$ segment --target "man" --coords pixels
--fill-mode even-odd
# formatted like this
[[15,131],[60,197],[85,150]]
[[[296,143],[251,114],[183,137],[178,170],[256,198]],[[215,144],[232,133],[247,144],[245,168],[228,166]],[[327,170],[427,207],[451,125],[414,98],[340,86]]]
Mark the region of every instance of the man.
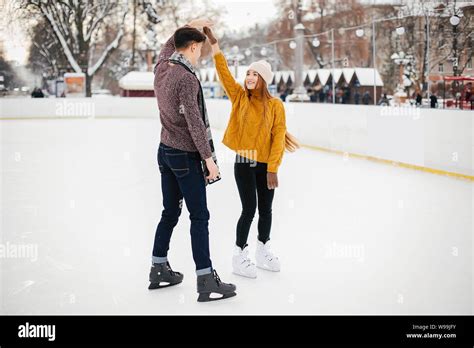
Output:
[[389,101],[386,93],[384,93],[378,103],[378,105],[383,106],[389,106]]
[[430,98],[430,107],[433,108],[437,108],[438,104],[437,106],[438,102],[437,97],[433,94],[431,94],[429,98]]
[[370,102],[372,98],[369,93],[370,92],[366,91],[365,92],[362,97],[362,101],[364,105],[369,105],[369,101]]
[[[472,109],[472,98],[471,85],[470,83],[466,85],[465,92],[465,100],[467,105],[465,106]],[[468,104],[470,103],[471,105]]]
[[[150,275],[150,290],[182,283],[183,275],[172,270],[167,258],[167,254],[173,229],[177,224],[182,208],[183,198],[190,213],[192,250],[196,267],[197,281],[198,301],[202,302],[227,298],[235,295],[236,286],[222,282],[214,269],[210,258],[208,225],[209,217],[206,196],[206,180],[211,181],[218,179],[218,168],[216,164],[211,134],[208,125],[207,113],[200,83],[195,74],[195,70],[206,36],[197,29],[213,24],[207,19],[193,20],[187,25],[178,29],[166,43],[161,51],[155,68],[154,89],[158,104],[162,128],[158,156],[158,161],[161,178],[164,210],[156,231]],[[207,176],[203,171],[202,161],[206,162]],[[211,298],[211,294],[220,294],[219,298]]]
[[422,97],[420,93],[417,93],[416,98],[416,105],[417,107],[421,107],[422,105]]
[[360,93],[356,90],[355,94],[354,95],[354,101],[356,105],[359,105],[360,103]]

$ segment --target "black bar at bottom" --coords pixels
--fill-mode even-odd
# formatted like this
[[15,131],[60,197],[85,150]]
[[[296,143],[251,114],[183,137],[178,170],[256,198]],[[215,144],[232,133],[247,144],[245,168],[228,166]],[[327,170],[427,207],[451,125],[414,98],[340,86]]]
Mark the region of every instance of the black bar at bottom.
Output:
[[[0,316],[0,348],[31,345],[36,347],[62,344],[97,345],[112,345],[125,344],[134,346],[148,344],[159,345],[188,344],[197,345],[205,343],[223,344],[222,339],[229,343],[237,343],[242,342],[287,344],[291,346],[298,344],[407,344],[411,346],[427,346],[442,345],[450,347],[464,346],[474,347],[474,328],[472,316]],[[247,331],[252,331],[252,337],[247,337]]]

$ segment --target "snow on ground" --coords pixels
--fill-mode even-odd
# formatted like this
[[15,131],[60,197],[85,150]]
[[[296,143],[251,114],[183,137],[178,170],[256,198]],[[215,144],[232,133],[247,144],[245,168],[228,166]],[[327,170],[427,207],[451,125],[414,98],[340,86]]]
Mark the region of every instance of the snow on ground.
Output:
[[[282,260],[282,273],[271,273],[259,270],[258,279],[245,279],[231,274],[231,258],[236,222],[240,213],[240,204],[233,176],[233,157],[220,142],[222,132],[214,131],[223,180],[208,188],[212,260],[222,279],[237,284],[239,295],[229,300],[203,304],[197,303],[196,284],[190,243],[188,214],[185,209],[173,236],[169,258],[173,268],[185,273],[184,282],[178,286],[152,291],[147,290],[153,238],[161,212],[160,179],[156,157],[159,140],[159,121],[149,119],[97,119],[53,120],[10,120],[1,122],[2,223],[1,242],[4,248],[30,245],[38,250],[27,258],[1,257],[1,314],[472,314],[472,231],[473,183],[407,169],[306,149],[286,156],[279,174],[280,184],[275,196],[272,237],[273,247]],[[253,256],[256,237],[255,222],[249,240]]]

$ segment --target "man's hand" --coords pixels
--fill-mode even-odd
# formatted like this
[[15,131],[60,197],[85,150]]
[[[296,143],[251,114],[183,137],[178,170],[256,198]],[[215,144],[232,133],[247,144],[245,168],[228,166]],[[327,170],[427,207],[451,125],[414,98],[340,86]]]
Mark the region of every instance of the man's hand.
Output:
[[192,27],[197,29],[202,30],[203,27],[212,27],[214,23],[210,20],[206,18],[198,18],[200,19],[195,19],[186,24]]
[[278,178],[277,173],[267,172],[267,184],[269,191],[278,187]]
[[217,40],[214,35],[212,31],[209,27],[205,26],[203,28],[204,33],[208,38],[211,45],[213,45],[217,43]]
[[219,169],[218,168],[212,157],[205,159],[207,170],[208,168],[209,174],[209,175],[205,177],[207,178],[205,179],[212,180],[216,179],[219,173]]

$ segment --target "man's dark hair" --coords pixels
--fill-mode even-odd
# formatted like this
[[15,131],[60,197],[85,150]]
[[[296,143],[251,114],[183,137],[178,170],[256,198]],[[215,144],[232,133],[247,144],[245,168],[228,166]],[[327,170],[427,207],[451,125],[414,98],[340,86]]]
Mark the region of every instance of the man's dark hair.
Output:
[[184,49],[190,46],[194,42],[204,42],[206,39],[206,35],[200,32],[198,29],[190,27],[182,27],[177,30],[174,34],[174,43],[176,49]]

